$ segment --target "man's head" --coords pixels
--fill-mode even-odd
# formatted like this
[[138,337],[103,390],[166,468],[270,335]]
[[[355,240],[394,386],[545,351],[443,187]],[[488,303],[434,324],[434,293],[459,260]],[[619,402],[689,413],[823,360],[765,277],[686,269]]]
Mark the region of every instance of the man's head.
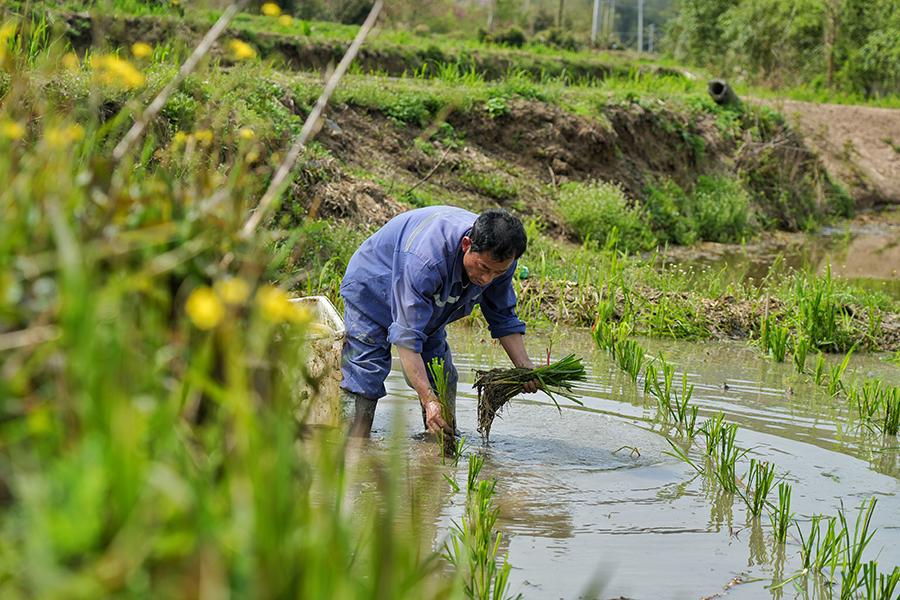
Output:
[[483,287],[488,285],[497,277],[505,273],[514,261],[525,252],[527,240],[521,221],[503,209],[491,209],[481,214],[476,220],[469,235],[462,238],[463,265],[469,280],[475,284]]

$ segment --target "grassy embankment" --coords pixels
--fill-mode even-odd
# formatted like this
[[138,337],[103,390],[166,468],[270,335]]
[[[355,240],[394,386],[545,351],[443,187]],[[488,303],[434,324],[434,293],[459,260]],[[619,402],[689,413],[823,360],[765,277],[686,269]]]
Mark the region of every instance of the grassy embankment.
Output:
[[[450,170],[447,180],[393,193],[400,207],[440,203],[459,204],[474,210],[496,203],[507,205],[532,220],[532,248],[524,259],[534,277],[521,286],[522,313],[528,319],[589,325],[603,284],[620,278],[627,290],[622,299],[640,329],[649,334],[691,338],[757,336],[764,316],[790,324],[802,299],[805,274],[787,281],[773,275],[763,286],[747,286],[719,274],[700,274],[658,269],[652,261],[622,260],[603,246],[632,251],[650,249],[658,243],[691,243],[696,240],[741,241],[768,227],[813,227],[831,214],[850,211],[847,198],[825,178],[812,182],[806,176],[790,180],[777,170],[778,154],[765,154],[767,144],[788,134],[777,115],[761,108],[726,109],[709,102],[702,84],[678,76],[642,74],[575,81],[568,77],[531,77],[520,67],[498,81],[486,81],[481,73],[451,64],[397,79],[363,76],[348,77],[333,102],[392,129],[432,163],[465,145],[480,143],[475,132],[466,129],[466,120],[503,121],[512,111],[533,105],[552,106],[613,131],[622,112],[635,111],[681,142],[676,152],[684,172],[693,167],[708,173],[697,177],[673,171],[683,184],[652,165],[624,185],[627,192],[610,185],[591,183],[590,173],[575,173],[569,183],[545,182],[526,169],[510,167],[499,172],[464,163]],[[316,78],[301,74],[285,74],[260,63],[235,65],[226,55],[227,68],[206,79],[191,78],[168,104],[145,153],[149,169],[157,163],[185,171],[195,167],[178,163],[186,142],[205,145],[207,132],[238,124],[254,131],[250,185],[260,190],[288,137],[297,130],[319,87]],[[319,183],[348,178],[373,182],[388,193],[400,189],[393,164],[348,162],[337,148],[315,144],[306,157],[279,218],[279,278],[307,293],[325,293],[337,300],[336,287],[347,259],[366,231],[355,225],[305,221]],[[854,343],[866,348],[892,347],[897,340],[882,331],[885,313],[896,313],[895,301],[836,282],[828,288],[841,334],[821,343],[825,349],[844,350]],[[64,72],[53,79],[50,90],[66,101],[83,105],[91,90],[88,79]],[[172,76],[174,48],[159,45],[147,66],[151,82]],[[586,241],[575,246],[540,231],[547,220],[558,223],[564,235]],[[729,171],[717,153],[736,152],[747,163]],[[251,16],[241,18],[242,27],[261,29],[266,21],[277,31],[275,20]],[[126,96],[118,93],[98,102],[111,112],[124,105]],[[612,153],[633,152],[618,135]],[[535,198],[551,199],[541,211],[530,210]],[[219,155],[206,151],[206,163],[211,169]],[[330,32],[345,35],[343,26],[327,26]],[[691,124],[700,122],[711,124],[707,131]],[[416,181],[415,173],[402,173],[410,183]],[[446,117],[436,130],[427,126]]]

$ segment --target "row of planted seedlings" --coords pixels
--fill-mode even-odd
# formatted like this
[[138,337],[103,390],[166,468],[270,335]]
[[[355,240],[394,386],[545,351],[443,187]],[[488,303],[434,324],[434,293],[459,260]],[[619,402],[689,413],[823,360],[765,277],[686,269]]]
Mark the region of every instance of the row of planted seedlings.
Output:
[[[511,596],[509,592],[509,575],[511,568],[507,555],[500,557],[501,533],[495,530],[499,509],[495,504],[496,480],[478,479],[484,464],[484,457],[474,452],[469,454],[464,513],[461,522],[453,524],[448,540],[444,544],[444,557],[453,565],[466,597],[481,600],[505,600],[522,596]],[[455,429],[455,416],[449,402],[450,386],[444,360],[436,356],[426,365],[433,378],[435,392],[441,406],[443,419]],[[449,460],[455,468],[465,449],[465,438],[459,438],[441,431],[436,436],[444,464]],[[444,478],[454,493],[458,493],[460,488],[455,479],[444,473]]]
[[[777,362],[784,362],[790,350],[794,369],[798,374],[809,376],[817,385],[825,388],[829,396],[835,398],[843,397],[857,413],[861,422],[885,435],[896,436],[900,427],[900,386],[891,385],[878,378],[868,378],[861,382],[845,380],[844,376],[856,347],[842,333],[849,328],[845,325],[851,318],[850,311],[840,303],[829,268],[822,277],[797,278],[794,289],[797,300],[796,310],[790,315],[765,314],[760,325],[760,333],[757,342],[761,350]],[[839,350],[849,346],[840,363],[829,365],[822,350]],[[871,331],[880,328],[879,313],[870,307],[868,311]],[[810,352],[817,352],[813,368],[806,367]]]
[[[677,384],[674,366],[661,354],[652,359],[636,340],[630,338],[633,328],[627,319],[627,309],[623,319],[614,322],[616,286],[610,285],[611,292],[599,303],[597,320],[592,330],[595,344],[607,351],[636,385],[643,379],[643,393],[655,397],[658,419],[675,427],[681,442],[676,442],[666,437],[676,457],[686,462],[699,473],[716,481],[724,492],[737,495],[745,502],[750,519],[759,519],[765,511],[769,514],[776,549],[783,551],[792,523],[799,536],[802,570],[772,586],[778,588],[809,575],[823,577],[828,584],[836,583],[836,573],[840,574],[840,598],[891,599],[900,581],[900,567],[894,567],[890,573],[879,571],[877,560],[863,561],[862,554],[874,535],[869,529],[876,501],[874,497],[861,507],[853,529],[849,526],[844,510],[838,510],[838,517],[813,516],[806,536],[791,509],[792,487],[782,479],[777,486],[777,504],[768,499],[776,484],[776,466],[770,462],[751,459],[748,471],[742,479],[737,472],[737,463],[749,452],[735,444],[739,425],[727,422],[721,411],[697,427],[698,406],[690,404],[693,390],[685,371]],[[704,464],[700,466],[687,454],[699,433],[703,438]],[[849,356],[838,368],[837,382],[846,367]],[[824,380],[824,366],[819,366],[820,378]],[[628,290],[622,289],[626,302],[628,306]]]

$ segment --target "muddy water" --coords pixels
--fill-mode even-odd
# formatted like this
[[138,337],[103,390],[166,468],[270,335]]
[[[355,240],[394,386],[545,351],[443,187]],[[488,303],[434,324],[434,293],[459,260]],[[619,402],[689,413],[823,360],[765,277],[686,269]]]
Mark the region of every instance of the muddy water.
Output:
[[687,248],[672,247],[665,257],[667,262],[700,269],[705,268],[715,272],[724,270],[737,279],[760,281],[766,276],[773,265],[782,271],[789,269],[809,269],[822,273],[829,265],[834,276],[856,282],[870,289],[880,290],[900,300],[900,208],[875,214],[864,215],[841,225],[826,228],[815,234],[791,233],[775,233],[758,241],[743,246],[725,244],[703,243]]
[[[774,551],[768,517],[756,523],[749,520],[742,500],[722,495],[714,484],[665,452],[669,449],[654,418],[655,409],[604,353],[595,350],[586,330],[565,330],[529,336],[529,349],[536,355],[551,344],[554,358],[573,351],[585,357],[591,378],[582,388],[584,407],[564,406],[561,413],[541,394],[517,398],[493,427],[490,446],[482,447],[476,431],[476,400],[472,385],[472,369],[507,365],[502,350],[475,330],[459,326],[450,335],[461,377],[457,424],[473,449],[486,455],[484,475],[498,479],[499,522],[512,565],[512,590],[530,598],[576,598],[596,584],[600,598],[673,599],[708,597],[727,590],[727,598],[825,598],[813,588],[798,590],[792,583],[779,592],[765,587],[799,569],[799,547],[794,530],[783,554]],[[866,558],[878,556],[880,566],[900,565],[900,451],[897,438],[885,440],[861,427],[844,403],[829,401],[819,389],[793,374],[790,368],[761,358],[743,342],[665,343],[642,339],[643,346],[654,353],[661,351],[695,384],[694,402],[700,407],[700,420],[722,410],[730,421],[739,423],[738,445],[751,451],[737,471],[745,474],[750,456],[777,463],[779,473],[793,486],[793,511],[804,521],[817,512],[834,515],[842,505],[852,510],[873,494],[878,500],[873,525],[878,530]],[[417,438],[422,423],[413,393],[405,385],[397,363],[388,381],[388,394],[375,414],[374,445],[384,444],[396,427],[405,427],[410,459],[440,466],[433,444]],[[430,506],[437,544],[445,537],[451,521],[460,518],[464,495],[451,493],[444,482],[438,482]],[[855,377],[876,376],[900,384],[900,369],[871,355],[854,359]],[[461,462],[455,478],[464,484],[465,468]]]

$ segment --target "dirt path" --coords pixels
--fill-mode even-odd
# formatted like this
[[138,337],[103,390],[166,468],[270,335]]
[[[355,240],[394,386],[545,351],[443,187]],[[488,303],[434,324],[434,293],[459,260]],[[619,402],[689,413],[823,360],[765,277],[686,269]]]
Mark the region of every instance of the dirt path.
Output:
[[829,172],[843,183],[860,207],[900,203],[900,110],[850,105],[819,104],[786,100],[779,100],[769,104],[786,116],[789,122],[803,133],[808,143],[818,150]]

